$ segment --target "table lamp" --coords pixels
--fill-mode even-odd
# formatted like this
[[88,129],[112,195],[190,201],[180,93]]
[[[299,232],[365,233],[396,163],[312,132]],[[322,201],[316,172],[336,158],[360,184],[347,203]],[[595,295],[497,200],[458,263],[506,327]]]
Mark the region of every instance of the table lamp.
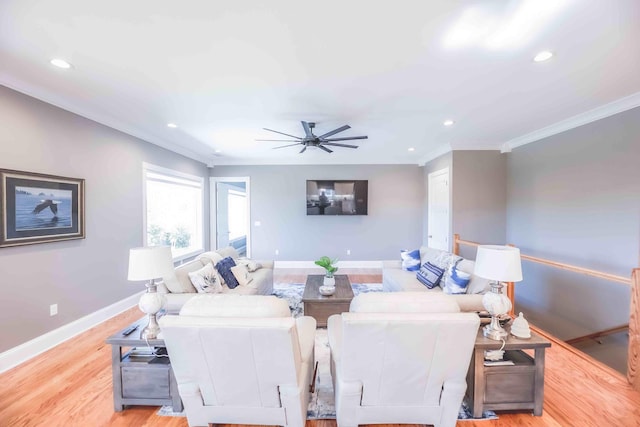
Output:
[[156,339],[160,331],[156,316],[157,312],[161,310],[164,305],[165,300],[164,295],[157,293],[157,286],[154,279],[165,277],[173,274],[173,262],[171,252],[171,248],[167,246],[158,246],[156,247],[142,247],[130,249],[129,257],[128,280],[135,281],[148,280],[146,293],[143,294],[139,302],[139,307],[142,312],[148,315],[148,325],[141,331],[140,336],[143,339]]
[[502,291],[503,286],[502,282],[517,282],[522,280],[522,275],[520,253],[518,248],[508,246],[488,245],[479,245],[477,251],[474,274],[490,280],[491,291],[486,293],[483,298],[483,305],[487,311],[491,314],[491,323],[485,326],[483,333],[485,337],[495,340],[502,340],[507,338],[508,334],[499,324],[499,317],[509,312],[512,307],[511,301]]

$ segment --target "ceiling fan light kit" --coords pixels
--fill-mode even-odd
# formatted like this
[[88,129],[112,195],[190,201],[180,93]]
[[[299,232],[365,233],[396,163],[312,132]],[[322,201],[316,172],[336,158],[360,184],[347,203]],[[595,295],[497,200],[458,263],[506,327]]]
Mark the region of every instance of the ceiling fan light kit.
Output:
[[274,139],[258,139],[255,141],[284,142],[294,142],[294,143],[276,147],[273,149],[277,149],[301,145],[303,146],[299,153],[303,153],[309,148],[318,148],[328,153],[334,152],[326,146],[337,147],[350,148],[354,149],[359,147],[354,145],[338,143],[337,141],[345,141],[367,139],[367,136],[359,136],[332,138],[329,137],[349,129],[350,125],[345,125],[323,134],[319,136],[312,134],[316,124],[313,122],[300,121],[305,133],[305,137],[300,137],[267,128],[263,130],[287,136],[295,139],[282,139],[278,140]]

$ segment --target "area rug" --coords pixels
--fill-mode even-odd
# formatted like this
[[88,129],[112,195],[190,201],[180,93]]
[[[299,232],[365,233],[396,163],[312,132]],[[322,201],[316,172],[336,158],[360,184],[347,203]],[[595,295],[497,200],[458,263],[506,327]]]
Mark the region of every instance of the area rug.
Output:
[[[330,372],[330,352],[326,328],[317,328],[315,342],[315,356],[318,366],[315,391],[312,395],[308,406],[307,419],[311,420],[318,419],[336,419],[333,387]],[[274,284],[274,295],[287,300],[294,317],[303,315],[302,295],[304,290],[304,284]],[[359,284],[353,283],[352,287],[355,295],[362,293],[382,291],[382,285],[378,283],[374,284]],[[184,412],[177,413],[172,411],[172,406],[163,406],[157,413],[161,416],[186,416]],[[475,420],[467,406],[463,403],[458,416],[458,420]],[[482,419],[489,420],[498,418],[493,411],[484,411]]]

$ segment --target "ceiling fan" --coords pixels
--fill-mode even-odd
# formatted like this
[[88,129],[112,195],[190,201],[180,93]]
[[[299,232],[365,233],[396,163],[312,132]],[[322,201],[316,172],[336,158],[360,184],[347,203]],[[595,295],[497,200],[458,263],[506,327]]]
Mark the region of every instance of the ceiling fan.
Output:
[[303,153],[308,147],[316,147],[325,151],[328,153],[332,153],[334,151],[325,146],[333,146],[349,148],[358,148],[358,146],[338,143],[335,141],[345,141],[352,140],[367,139],[369,136],[357,136],[337,138],[328,138],[343,131],[350,129],[350,125],[345,125],[319,136],[312,134],[316,124],[313,122],[300,121],[305,132],[305,137],[300,137],[288,134],[267,128],[263,128],[264,130],[295,138],[292,140],[263,139],[258,139],[255,141],[267,141],[296,142],[293,144],[275,147],[273,149],[277,149],[299,145],[304,145],[299,153]]

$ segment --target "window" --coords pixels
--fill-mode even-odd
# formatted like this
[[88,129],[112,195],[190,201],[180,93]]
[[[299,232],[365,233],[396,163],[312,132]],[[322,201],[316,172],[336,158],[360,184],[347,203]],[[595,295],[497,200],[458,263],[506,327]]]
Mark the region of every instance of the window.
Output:
[[203,178],[144,163],[143,167],[144,173],[146,233],[145,234],[145,245],[150,246],[166,245],[171,246],[174,259],[181,259],[203,251]]

